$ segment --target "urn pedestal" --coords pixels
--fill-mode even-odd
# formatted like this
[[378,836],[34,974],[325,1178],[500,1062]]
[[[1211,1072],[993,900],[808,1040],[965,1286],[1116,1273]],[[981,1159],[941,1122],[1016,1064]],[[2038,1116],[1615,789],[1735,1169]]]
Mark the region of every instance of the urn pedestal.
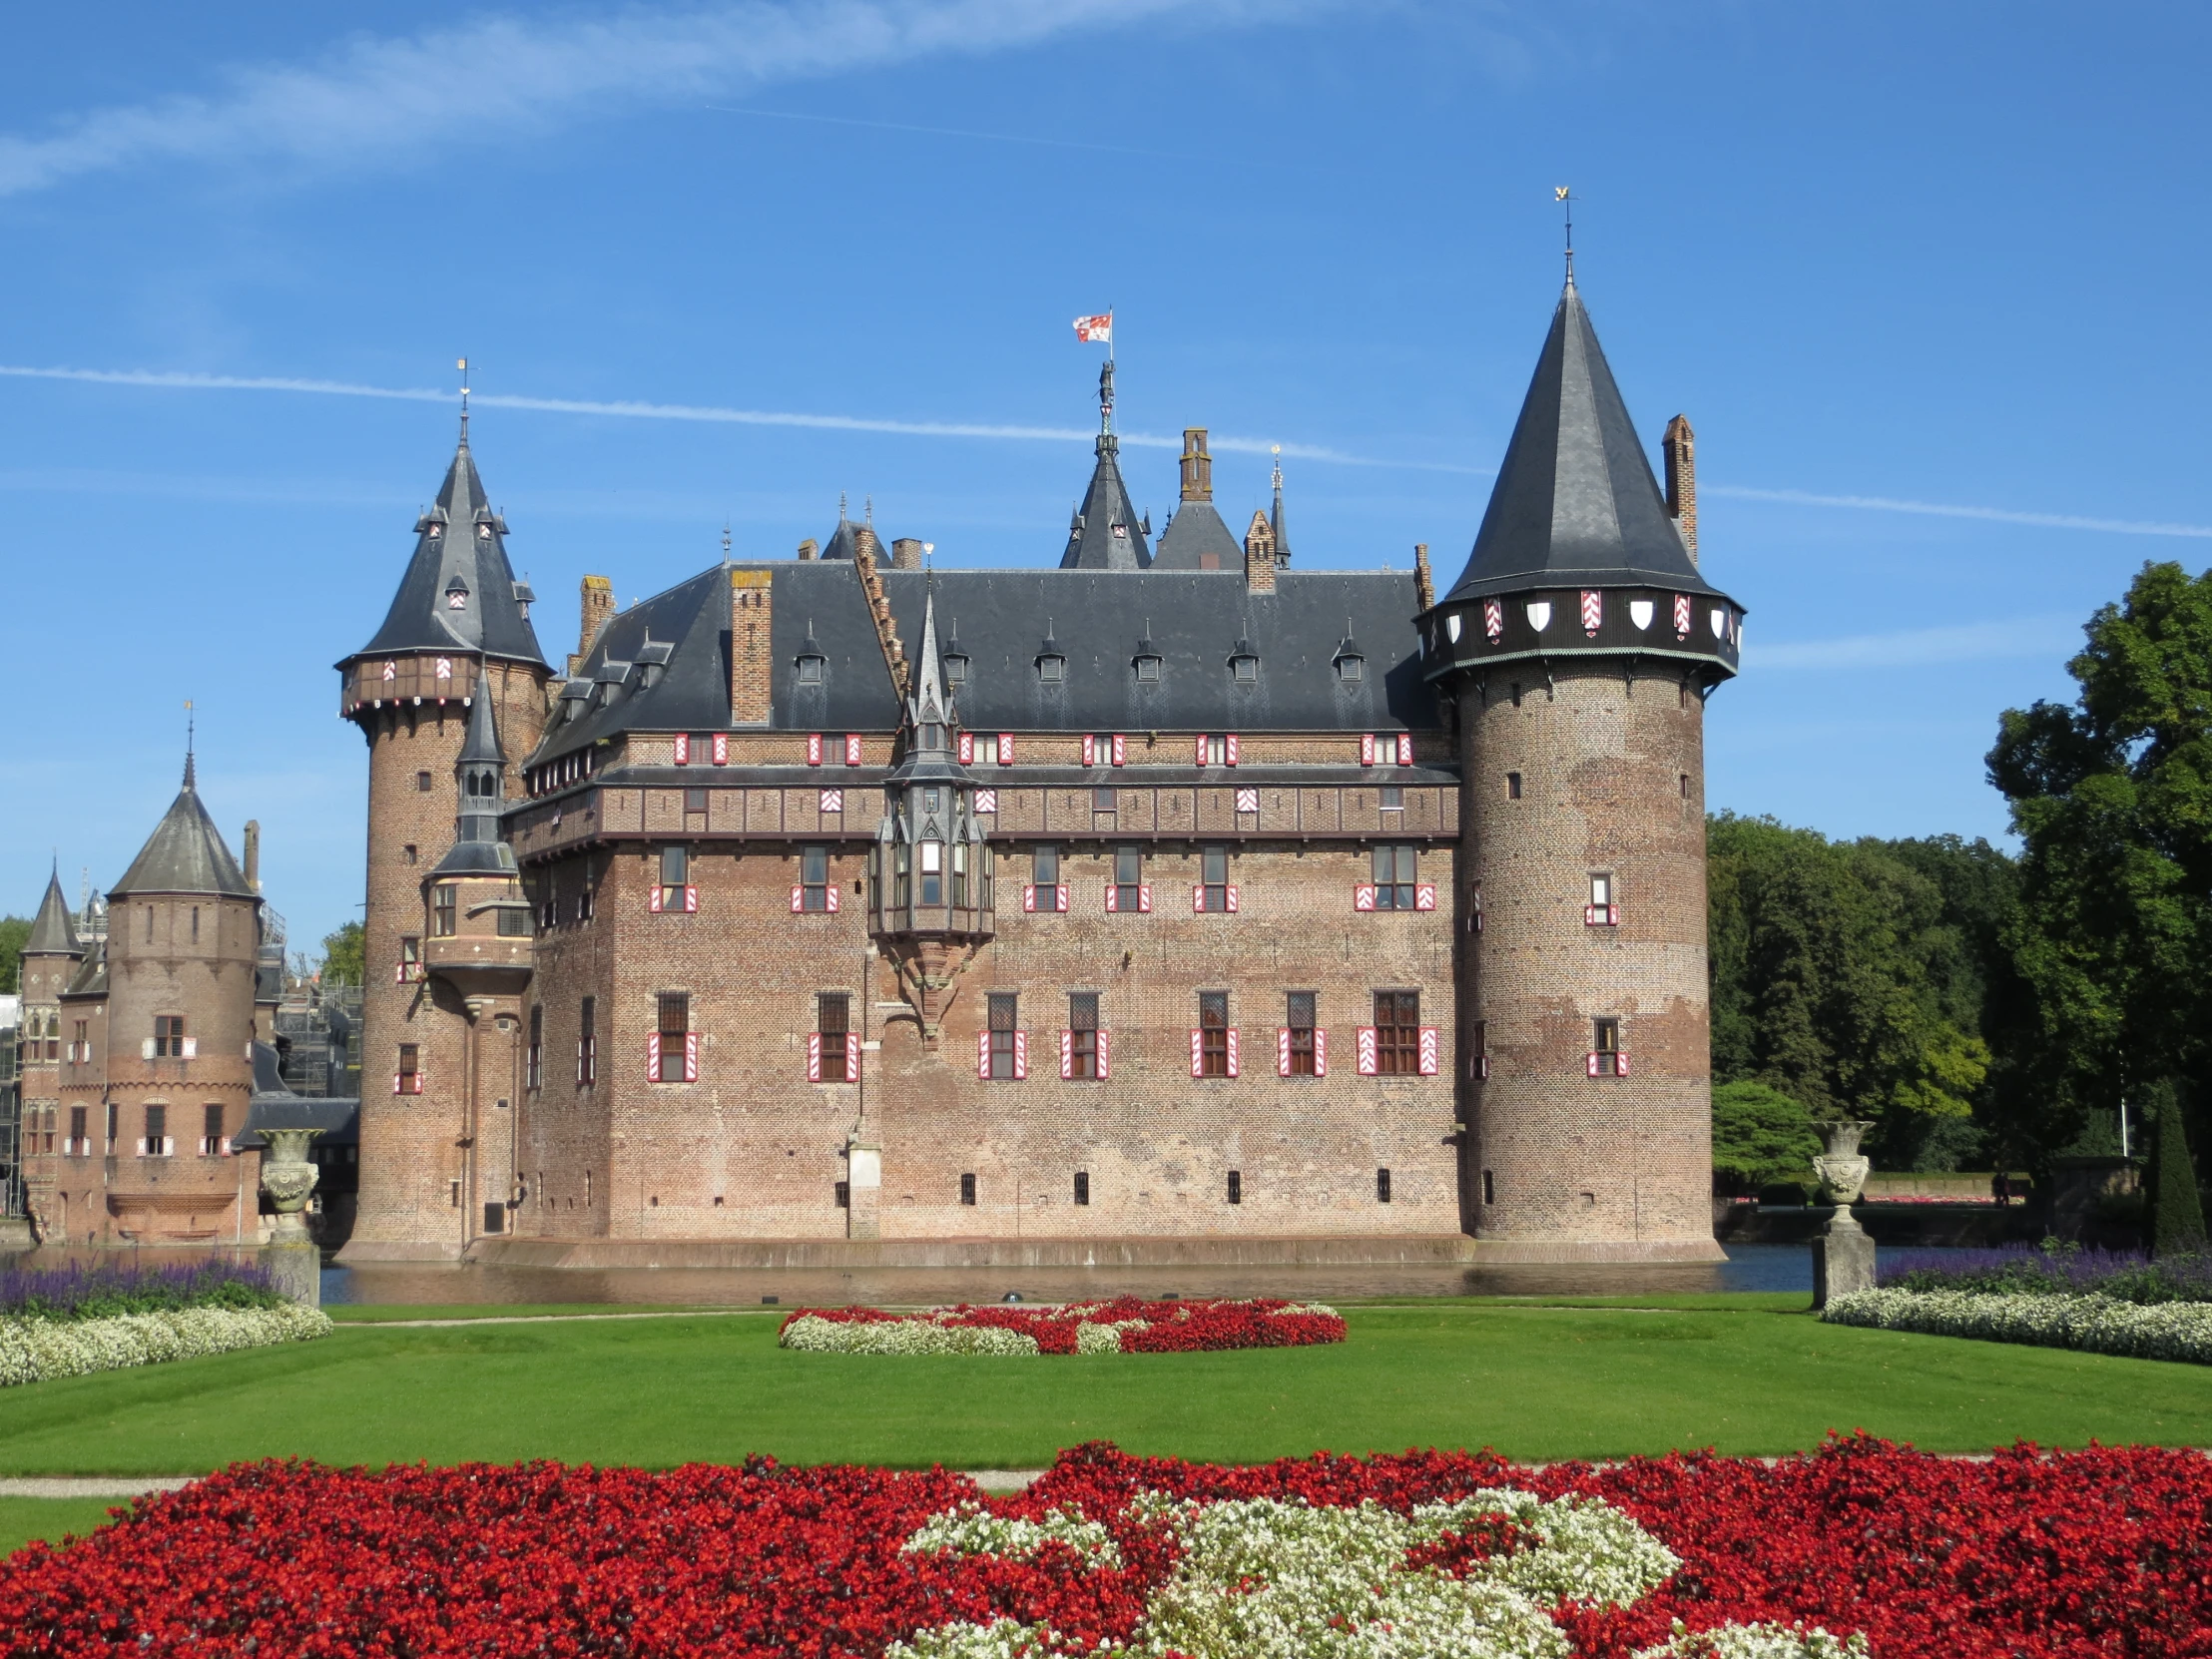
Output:
[[262,1251],[262,1264],[285,1295],[304,1306],[319,1307],[320,1246],[308,1235],[301,1213],[320,1175],[305,1153],[318,1129],[275,1129],[262,1132],[268,1144],[262,1162],[261,1189],[271,1200],[276,1212],[269,1242]]
[[1844,1120],[1825,1125],[1829,1139],[1827,1152],[1813,1163],[1835,1205],[1822,1234],[1812,1242],[1815,1309],[1825,1308],[1832,1298],[1875,1287],[1876,1246],[1850,1211],[1871,1172],[1871,1161],[1858,1151],[1860,1141],[1871,1120]]

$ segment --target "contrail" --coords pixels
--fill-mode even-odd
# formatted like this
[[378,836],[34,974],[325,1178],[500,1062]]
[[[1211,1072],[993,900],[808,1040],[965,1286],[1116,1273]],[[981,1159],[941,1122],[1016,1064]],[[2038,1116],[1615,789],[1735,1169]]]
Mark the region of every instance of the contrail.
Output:
[[[945,437],[1088,443],[1096,433],[1082,428],[1010,424],[896,420],[840,415],[648,402],[566,399],[479,392],[470,394],[475,406],[587,415]],[[0,364],[0,376],[181,389],[273,391],[452,404],[458,393],[426,388],[381,387],[352,382],[284,376],[236,376],[184,371],[106,370]],[[1486,476],[1490,470],[1439,463],[1366,457],[1323,446],[1284,442],[1280,452],[1287,457],[1360,467],[1386,467]],[[1266,440],[1217,435],[1210,442],[1214,450],[1266,454],[1277,446]],[[1179,450],[1181,438],[1125,431],[1119,435],[1125,445]]]
[[[1111,145],[877,121],[853,118],[714,105],[706,105],[707,111],[780,120],[825,124],[1039,147],[1172,160],[1188,159],[1168,152]],[[1214,158],[1209,165],[1220,165],[1220,158]]]
[[1882,497],[1820,494],[1802,491],[1719,485],[1706,487],[1704,493],[1732,498],[1989,521],[2043,527],[2099,531],[2122,534],[2212,539],[2212,526],[2153,521],[2135,521],[1964,505],[1942,504]]

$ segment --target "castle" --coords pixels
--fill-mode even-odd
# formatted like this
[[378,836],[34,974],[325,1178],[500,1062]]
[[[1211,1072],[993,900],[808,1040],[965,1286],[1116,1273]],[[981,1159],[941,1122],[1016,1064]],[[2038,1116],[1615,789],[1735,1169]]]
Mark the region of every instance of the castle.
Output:
[[[1742,610],[1698,571],[1692,434],[1677,416],[1657,483],[1570,276],[1463,573],[1439,599],[1428,570],[1294,570],[1281,488],[1238,538],[1215,508],[1205,431],[1186,432],[1179,507],[1154,543],[1122,480],[1107,363],[1094,470],[1055,569],[925,571],[919,541],[881,543],[868,519],[781,561],[724,561],[619,612],[605,577],[585,577],[578,648],[557,671],[544,653],[463,430],[383,625],[340,664],[340,711],[366,738],[369,779],[358,1210],[344,1258],[584,1265],[1712,1259],[1702,720],[1706,696],[1737,671]],[[246,946],[249,896],[225,876],[210,910]]]

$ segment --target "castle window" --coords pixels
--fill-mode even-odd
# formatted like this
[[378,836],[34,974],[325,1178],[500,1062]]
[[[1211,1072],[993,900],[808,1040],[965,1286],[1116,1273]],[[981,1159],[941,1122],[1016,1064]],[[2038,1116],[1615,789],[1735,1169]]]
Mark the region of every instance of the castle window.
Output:
[[805,911],[825,912],[831,908],[829,881],[827,848],[820,846],[802,848],[802,878],[799,908]]
[[201,907],[196,905],[191,907],[190,930],[190,938],[193,943],[198,943],[200,935],[200,917]]
[[516,902],[501,905],[495,912],[497,935],[504,937],[532,937],[532,919],[529,909],[522,904],[518,894]]
[[1048,651],[1037,658],[1036,664],[1040,682],[1049,685],[1061,684],[1065,679],[1066,658],[1056,652]]
[[1258,677],[1259,659],[1248,640],[1240,639],[1230,660],[1233,680],[1240,683],[1255,683]]
[[811,651],[800,656],[797,661],[799,683],[803,685],[818,685],[823,683],[825,678],[826,658],[816,652]]
[[451,937],[457,932],[457,889],[452,883],[442,883],[433,888],[433,935],[437,937]]
[[1073,1178],[1073,1201],[1075,1205],[1085,1207],[1090,1204],[1090,1179],[1087,1171],[1076,1171]]
[[596,1079],[595,997],[587,996],[580,999],[577,1081],[579,1085],[592,1085]]
[[841,1083],[855,1081],[849,1022],[849,995],[841,993],[817,993],[817,1028],[812,1045],[810,1081]]
[[943,903],[942,880],[943,843],[935,840],[925,840],[918,843],[920,884],[920,905],[935,906]]
[[109,1101],[106,1108],[105,1135],[105,1155],[115,1156],[120,1124],[120,1107],[117,1102]]
[[1025,907],[1039,913],[1056,914],[1067,908],[1061,882],[1060,860],[1057,848],[1053,846],[1038,846],[1032,850],[1032,887],[1030,900]]
[[1375,884],[1375,908],[1380,909],[1412,910],[1416,905],[1417,853],[1413,845],[1376,845],[1372,853]]
[[418,793],[429,793],[432,788],[432,774],[427,771],[419,771],[416,775],[416,786]]
[[1509,800],[1518,800],[1522,798],[1522,775],[1517,772],[1507,773],[1507,795]]
[[705,814],[709,809],[708,790],[703,787],[687,787],[685,791],[685,810],[688,814],[693,813]]
[[1163,659],[1159,655],[1146,653],[1135,658],[1136,679],[1141,683],[1155,683],[1160,681]]
[[526,1056],[526,1086],[534,1091],[542,1086],[543,1004],[535,1004],[530,1010]]
[[1194,1035],[1194,1076],[1224,1078],[1236,1076],[1233,1034],[1229,1024],[1229,999],[1227,991],[1206,991],[1199,994],[1199,1026]]
[[1243,1196],[1243,1185],[1240,1170],[1230,1170],[1227,1174],[1226,1192],[1227,1202],[1232,1205],[1241,1205]]
[[663,847],[660,856],[661,909],[668,911],[681,911],[690,907],[687,892],[689,859],[687,846],[678,844]]
[[1018,995],[1014,993],[991,993],[988,999],[987,1020],[986,1076],[993,1080],[1020,1080],[1026,1071],[1023,1034],[1018,1027]]
[[1402,812],[1404,807],[1402,786],[1382,786],[1379,790],[1379,812]]
[[419,1064],[419,1046],[414,1044],[400,1044],[397,1048],[397,1066],[395,1077],[394,1093],[400,1095],[419,1095],[422,1091],[422,1076]]
[[893,907],[903,911],[910,904],[911,886],[911,847],[903,841],[893,845]]
[[165,1157],[171,1154],[173,1143],[167,1134],[166,1105],[151,1104],[145,1107],[145,1136],[139,1147],[139,1155],[147,1157]]
[[1093,789],[1093,808],[1095,812],[1112,813],[1118,811],[1118,795],[1113,787],[1098,787]]
[[1485,1168],[1481,1173],[1481,1187],[1482,1203],[1486,1206],[1495,1204],[1495,1192],[1492,1172]]
[[1349,685],[1362,683],[1364,675],[1364,658],[1351,649],[1349,640],[1345,647],[1340,648],[1340,653],[1336,660],[1336,666],[1340,682]]
[[833,1183],[833,1204],[836,1209],[850,1209],[850,1184],[844,1180]]
[[1095,1079],[1102,1076],[1099,1021],[1099,995],[1094,992],[1070,993],[1067,1063],[1062,1075],[1071,1079]]
[[974,1173],[962,1173],[959,1179],[959,1201],[961,1205],[971,1207],[977,1205],[977,1179]]
[[1616,886],[1613,876],[1608,872],[1592,872],[1589,877],[1589,901],[1585,910],[1585,924],[1591,926],[1613,926],[1619,923],[1619,911],[1616,899]]
[[576,913],[578,922],[590,921],[594,912],[594,889],[587,884],[580,892],[577,899]]
[[1235,889],[1228,881],[1228,854],[1225,847],[1205,847],[1201,853],[1201,881],[1194,893],[1196,910],[1209,913],[1226,913],[1236,909]]
[[1691,797],[1691,781],[1689,773],[1679,774],[1679,790],[1681,799],[1688,801]]
[[153,1058],[187,1058],[184,1017],[180,1016],[156,1016]]
[[1204,735],[1196,739],[1196,764],[1201,767],[1233,766],[1237,764],[1238,746],[1235,735]]
[[538,908],[538,920],[541,931],[552,931],[558,924],[558,902],[556,897],[549,894]]
[[945,681],[955,686],[966,683],[970,658],[958,649],[957,642],[942,658]]
[[1377,1201],[1382,1204],[1388,1204],[1392,1202],[1391,1172],[1388,1168],[1378,1168],[1376,1173]]
[[221,1103],[209,1103],[204,1106],[203,1134],[200,1144],[200,1154],[205,1157],[224,1156],[228,1151],[228,1143],[225,1133],[225,1109]]
[[689,1023],[689,994],[682,992],[662,992],[657,994],[657,1021],[648,1055],[648,1082],[689,1082],[697,1081],[697,1048]]
[[1592,1077],[1627,1076],[1627,1056],[1621,1047],[1620,1020],[1616,1017],[1597,1017],[1592,1020],[1592,1045],[1587,1060],[1587,1074]]
[[1419,1042],[1420,1036],[1419,993],[1415,991],[1380,991],[1375,993],[1376,1072],[1381,1075],[1419,1075]]
[[951,889],[951,904],[955,907],[966,907],[969,903],[969,846],[966,842],[957,841],[950,843]]
[[1115,881],[1112,889],[1113,909],[1125,913],[1149,910],[1149,888],[1141,881],[1142,855],[1139,847],[1125,846],[1117,849],[1115,855]]
[[1314,991],[1288,992],[1287,999],[1283,1075],[1311,1077],[1322,1075],[1319,1062],[1318,997]]
[[1486,1047],[1486,1021],[1474,1021],[1469,1028],[1469,1075],[1472,1080],[1486,1080],[1489,1074],[1489,1060]]

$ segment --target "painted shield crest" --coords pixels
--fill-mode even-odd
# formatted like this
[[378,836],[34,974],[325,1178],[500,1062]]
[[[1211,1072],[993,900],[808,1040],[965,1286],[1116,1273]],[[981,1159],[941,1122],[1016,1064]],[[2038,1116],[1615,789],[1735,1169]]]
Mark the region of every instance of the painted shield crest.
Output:
[[1631,621],[1638,631],[1648,630],[1654,618],[1655,607],[1653,601],[1646,599],[1631,600],[1628,606]]
[[1713,607],[1710,612],[1709,619],[1712,633],[1716,639],[1725,639],[1727,634],[1727,611],[1721,607]]
[[1546,629],[1552,616],[1553,607],[1549,601],[1535,601],[1526,604],[1525,611],[1529,624],[1534,631],[1540,633]]
[[1461,629],[1461,619],[1459,614],[1455,612],[1447,616],[1445,620],[1445,627],[1448,640],[1455,645],[1459,640]]

